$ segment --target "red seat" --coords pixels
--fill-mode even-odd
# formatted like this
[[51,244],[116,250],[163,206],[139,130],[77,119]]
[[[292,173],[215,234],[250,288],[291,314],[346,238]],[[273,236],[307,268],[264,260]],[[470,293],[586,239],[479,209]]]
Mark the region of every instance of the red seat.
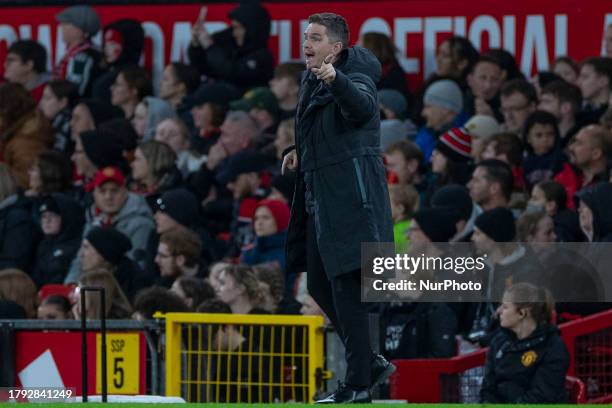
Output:
[[566,376],[565,383],[565,388],[568,393],[568,399],[570,403],[577,404],[582,404],[586,403],[586,395],[585,386],[583,382],[579,379],[575,377],[570,376]]

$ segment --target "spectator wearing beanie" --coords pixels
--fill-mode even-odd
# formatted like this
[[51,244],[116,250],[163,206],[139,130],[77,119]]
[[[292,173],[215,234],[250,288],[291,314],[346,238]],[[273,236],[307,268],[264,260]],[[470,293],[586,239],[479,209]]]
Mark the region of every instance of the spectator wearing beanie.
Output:
[[280,107],[275,95],[268,87],[258,87],[245,93],[241,99],[235,101],[230,104],[230,109],[246,111],[257,123],[263,134],[272,135],[276,134],[277,128],[279,123],[280,111]]
[[72,261],[76,256],[81,243],[83,226],[85,221],[83,210],[78,203],[66,195],[59,193],[53,193],[43,199],[38,209],[41,218],[40,224],[44,237],[38,246],[35,258],[36,262],[31,276],[39,288],[45,284],[62,284]]
[[431,206],[434,208],[445,208],[453,212],[455,217],[456,234],[450,240],[450,242],[470,242],[474,227],[476,217],[482,213],[482,209],[478,206],[474,204],[470,196],[469,191],[465,186],[456,184],[449,184],[438,189],[431,198]]
[[433,83],[427,89],[423,98],[423,102],[424,106],[421,115],[425,118],[426,122],[424,126],[420,129],[416,136],[415,142],[422,151],[426,162],[429,161],[437,139],[442,134],[451,128],[462,126],[468,118],[462,113],[463,107],[463,96],[459,87],[453,80],[441,80]]
[[274,65],[273,56],[268,47],[271,19],[267,10],[257,1],[241,3],[238,7],[230,11],[229,15],[232,25],[242,28],[241,35],[234,35],[234,29],[229,27],[212,35],[207,33],[204,24],[202,13],[194,26],[191,42],[188,51],[189,60],[198,68],[201,74],[213,79],[228,82],[238,87],[243,91],[257,86],[267,86],[269,81],[272,77]]
[[110,104],[111,98],[111,94],[110,90],[120,70],[126,67],[139,64],[144,45],[144,31],[141,25],[137,20],[131,19],[122,19],[112,22],[103,28],[103,58],[104,72],[93,82],[92,89],[92,97]]
[[277,262],[283,271],[285,266],[285,253],[284,249],[290,214],[290,210],[286,203],[278,200],[270,200],[266,199],[259,202],[256,207],[253,225],[256,238],[254,242],[242,251],[241,261],[249,265],[254,265],[269,262]]
[[270,199],[279,200],[285,202],[290,208],[293,200],[293,196],[295,188],[295,173],[291,172],[282,175],[278,175],[272,178],[270,185],[270,193],[267,198]]
[[400,140],[414,140],[418,130],[412,121],[408,117],[408,106],[404,95],[397,90],[389,89],[383,89],[378,92],[379,98],[379,103],[381,111],[381,147],[384,151],[392,144]]
[[126,256],[132,245],[129,238],[117,230],[111,227],[95,227],[88,231],[83,240],[80,251],[79,256],[81,263],[81,273],[84,274],[100,269],[106,269],[111,271],[122,289],[130,300],[133,298],[137,291],[149,286],[152,282],[151,277],[146,275],[143,270],[138,267],[137,264]]
[[483,115],[476,115],[472,117],[465,123],[464,127],[472,137],[472,157],[475,162],[480,161],[480,156],[485,146],[487,140],[494,135],[501,132],[501,127],[494,117]]
[[66,52],[56,68],[54,75],[57,79],[66,79],[76,84],[81,96],[90,94],[93,81],[98,77],[101,57],[101,53],[92,44],[91,39],[100,29],[100,20],[97,14],[89,5],[76,5],[67,8],[56,15],[56,19],[60,26],[63,41],[66,45]]
[[106,129],[98,129],[87,131],[75,136],[75,150],[72,157],[77,173],[84,178],[86,182],[92,180],[99,169],[109,166],[114,166],[120,168],[123,172],[127,166],[123,153],[124,149],[124,144],[119,135]]
[[[86,212],[86,222],[84,230],[85,237],[92,228],[97,226],[112,227],[129,238],[131,242],[131,249],[126,256],[140,264],[144,266],[144,252],[149,236],[154,229],[154,224],[151,211],[144,198],[128,191],[125,182],[125,177],[119,168],[113,167],[104,167],[97,171],[92,182],[88,184],[87,188],[93,191],[94,202]],[[80,261],[77,257],[73,262],[69,273],[64,283],[72,283],[78,281],[80,270]]]
[[123,113],[120,109],[105,102],[92,99],[82,99],[73,107],[70,123],[70,131],[72,138],[80,134],[85,131],[94,130],[97,128],[103,123],[114,119],[123,117]]
[[434,192],[445,185],[454,183],[464,185],[469,181],[473,169],[471,153],[471,137],[465,128],[453,128],[440,136],[433,151],[431,158],[432,171],[435,176],[435,181],[430,186],[425,205],[428,205]]

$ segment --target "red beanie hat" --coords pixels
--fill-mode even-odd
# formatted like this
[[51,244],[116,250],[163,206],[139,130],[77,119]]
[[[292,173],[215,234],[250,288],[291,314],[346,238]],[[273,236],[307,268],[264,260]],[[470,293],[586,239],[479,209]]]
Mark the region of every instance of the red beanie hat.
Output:
[[286,203],[282,201],[278,200],[264,199],[257,204],[257,208],[264,206],[268,208],[272,214],[275,220],[277,227],[277,232],[281,232],[286,230],[288,228],[290,216],[290,210]]
[[463,162],[471,160],[471,140],[472,138],[466,128],[453,128],[441,135],[436,145],[436,149],[437,149],[446,156],[456,161]]

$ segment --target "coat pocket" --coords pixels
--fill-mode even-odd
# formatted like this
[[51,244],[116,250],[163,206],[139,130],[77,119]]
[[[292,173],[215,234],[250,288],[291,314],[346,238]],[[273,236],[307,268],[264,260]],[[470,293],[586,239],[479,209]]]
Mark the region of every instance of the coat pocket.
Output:
[[354,158],[352,159],[357,181],[357,185],[359,192],[362,206],[365,208],[369,207],[369,203],[368,203],[365,185],[361,168],[358,158]]

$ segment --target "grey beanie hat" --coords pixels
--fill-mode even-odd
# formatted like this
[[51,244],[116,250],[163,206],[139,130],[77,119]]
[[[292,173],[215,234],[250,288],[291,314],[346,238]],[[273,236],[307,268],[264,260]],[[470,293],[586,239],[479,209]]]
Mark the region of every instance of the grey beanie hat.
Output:
[[405,117],[407,112],[407,103],[405,97],[399,91],[392,89],[383,89],[378,92],[380,105],[394,112],[397,116]]
[[461,112],[463,109],[463,96],[460,88],[453,80],[441,80],[433,83],[427,88],[423,99],[424,105],[432,105],[445,108],[457,113]]
[[75,5],[65,9],[56,15],[56,20],[60,23],[69,23],[79,28],[90,37],[94,36],[100,29],[101,25],[98,14],[90,6],[84,5]]

